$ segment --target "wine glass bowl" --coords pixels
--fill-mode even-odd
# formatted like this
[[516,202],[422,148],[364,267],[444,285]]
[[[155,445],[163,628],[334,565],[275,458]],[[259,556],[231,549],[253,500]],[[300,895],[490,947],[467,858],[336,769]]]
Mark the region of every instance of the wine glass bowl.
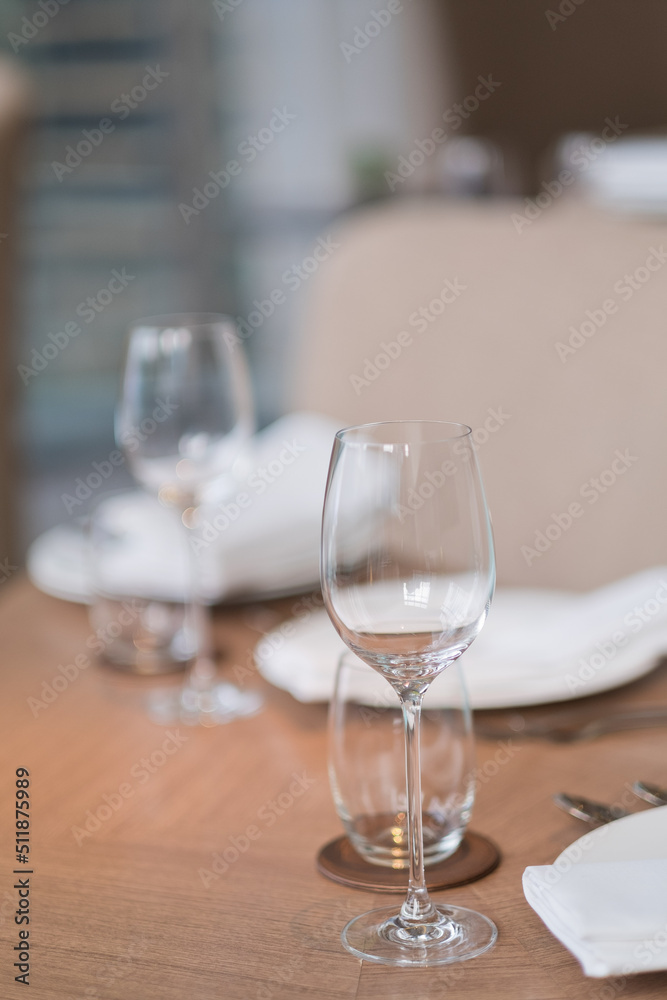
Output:
[[253,430],[252,404],[247,369],[241,344],[230,319],[212,314],[157,317],[141,321],[134,325],[129,335],[121,397],[116,415],[116,436],[127,457],[128,465],[135,479],[146,489],[170,503],[188,506],[199,498],[203,487],[229,471]]
[[471,958],[492,946],[498,932],[486,917],[460,907],[434,906],[428,896],[424,880],[419,745],[419,727],[422,699],[433,679],[463,654],[484,625],[494,590],[495,568],[492,532],[470,428],[460,424],[425,421],[396,421],[358,426],[338,432],[334,442],[323,512],[321,576],[325,605],[334,626],[350,649],[388,680],[400,698],[405,723],[408,826],[411,855],[407,898],[398,914],[389,906],[353,919],[343,931],[343,943],[354,955],[373,961],[399,965],[434,965]]

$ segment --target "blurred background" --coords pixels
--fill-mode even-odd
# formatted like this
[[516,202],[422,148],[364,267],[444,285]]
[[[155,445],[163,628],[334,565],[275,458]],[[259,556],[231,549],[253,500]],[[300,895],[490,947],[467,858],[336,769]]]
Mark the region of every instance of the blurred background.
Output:
[[[1,551],[17,562],[35,535],[69,516],[62,496],[114,450],[112,419],[127,324],[141,316],[191,309],[232,313],[246,333],[261,426],[286,411],[292,356],[299,338],[307,335],[300,322],[308,292],[308,259],[332,220],[362,204],[385,198],[531,198],[558,172],[578,135],[598,135],[612,108],[617,128],[651,133],[667,122],[663,73],[667,7],[659,0],[513,0],[497,5],[480,0],[104,0],[4,0],[0,9],[0,256],[0,334],[2,338]],[[451,140],[441,146],[429,138],[440,127]],[[125,470],[115,470],[113,487],[125,485]]]

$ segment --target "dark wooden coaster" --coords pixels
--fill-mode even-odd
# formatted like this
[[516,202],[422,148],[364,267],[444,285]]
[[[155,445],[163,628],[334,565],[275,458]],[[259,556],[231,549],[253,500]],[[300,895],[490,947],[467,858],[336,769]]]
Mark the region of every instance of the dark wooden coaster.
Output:
[[[369,863],[358,854],[346,836],[342,836],[324,845],[317,856],[317,869],[325,876],[341,884],[373,892],[404,893],[407,887],[408,869],[396,869]],[[468,831],[456,852],[442,862],[425,867],[426,882],[429,890],[445,889],[473,882],[492,872],[500,864],[501,856],[499,850],[492,842],[482,835]]]

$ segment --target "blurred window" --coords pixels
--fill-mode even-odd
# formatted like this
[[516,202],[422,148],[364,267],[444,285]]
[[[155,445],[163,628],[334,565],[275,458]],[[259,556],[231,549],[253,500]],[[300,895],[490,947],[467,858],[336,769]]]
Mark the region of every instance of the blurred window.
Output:
[[[47,525],[67,518],[61,495],[113,449],[112,417],[126,327],[138,317],[171,311],[218,310],[236,315],[252,363],[260,425],[280,415],[290,370],[291,345],[313,273],[336,252],[329,234],[334,217],[354,204],[395,193],[384,176],[443,115],[446,91],[441,84],[439,39],[433,31],[430,0],[418,4],[359,0],[306,3],[299,0],[12,0],[3,0],[0,28],[2,45],[28,68],[35,82],[36,117],[25,179],[21,337],[16,361],[23,366],[22,449],[29,475],[25,509],[27,539]],[[404,188],[418,191],[435,172],[435,157]],[[124,485],[122,468],[109,486]]]

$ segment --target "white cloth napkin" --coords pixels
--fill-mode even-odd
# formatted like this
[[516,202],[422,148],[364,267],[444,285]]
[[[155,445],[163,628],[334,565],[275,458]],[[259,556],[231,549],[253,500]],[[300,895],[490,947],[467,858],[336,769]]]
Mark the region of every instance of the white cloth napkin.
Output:
[[[473,708],[491,708],[562,700],[592,694],[624,683],[650,670],[667,650],[667,567],[656,567],[636,574],[587,594],[535,589],[498,588],[485,627],[461,659]],[[338,659],[345,648],[324,611],[317,611],[281,627],[258,643],[255,653],[258,668],[269,681],[291,692],[300,701],[325,701],[331,698]]]
[[667,969],[667,860],[660,859],[575,864],[562,872],[555,866],[528,867],[523,874],[523,889],[527,901],[551,931],[581,963],[585,976],[601,977]]
[[623,138],[616,143],[610,145],[583,170],[581,176],[591,197],[602,206],[610,209],[640,214],[653,214],[662,216],[667,214],[667,140],[658,137],[646,138]]
[[[200,569],[199,590],[203,599],[212,602],[239,595],[289,593],[309,589],[319,580],[320,528],[327,472],[335,433],[342,425],[318,414],[295,413],[278,420],[254,437],[241,469],[216,492],[211,490],[202,513],[204,524],[197,534]],[[146,597],[163,600],[179,600],[183,596],[188,570],[181,532],[175,516],[146,494],[137,490],[108,500],[108,514],[118,536],[118,544],[103,571],[107,592]],[[69,525],[61,525],[39,537],[31,547],[27,561],[29,575],[38,587],[57,596],[84,601],[90,600],[92,580],[87,563],[85,539]]]

